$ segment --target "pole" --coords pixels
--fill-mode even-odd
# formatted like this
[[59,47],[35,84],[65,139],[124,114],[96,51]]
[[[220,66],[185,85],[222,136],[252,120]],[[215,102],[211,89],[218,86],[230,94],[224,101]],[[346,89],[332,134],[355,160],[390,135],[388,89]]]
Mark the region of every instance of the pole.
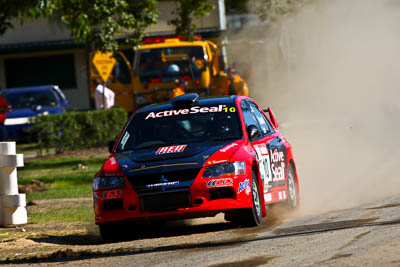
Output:
[[0,225],[10,226],[27,223],[26,196],[25,194],[19,194],[18,192],[17,167],[23,167],[23,154],[16,154],[16,146],[15,142],[0,142]]
[[103,79],[102,78],[103,93],[103,110],[107,109],[106,108],[105,99],[105,83]]

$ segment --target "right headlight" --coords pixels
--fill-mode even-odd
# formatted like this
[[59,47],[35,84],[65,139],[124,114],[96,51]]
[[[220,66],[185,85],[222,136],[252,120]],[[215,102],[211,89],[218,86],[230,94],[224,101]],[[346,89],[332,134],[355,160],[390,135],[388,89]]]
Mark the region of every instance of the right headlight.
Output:
[[224,176],[231,176],[236,175],[245,174],[245,169],[246,167],[245,162],[241,161],[236,161],[238,162],[232,162],[214,165],[206,167],[205,167],[202,178],[210,178]]

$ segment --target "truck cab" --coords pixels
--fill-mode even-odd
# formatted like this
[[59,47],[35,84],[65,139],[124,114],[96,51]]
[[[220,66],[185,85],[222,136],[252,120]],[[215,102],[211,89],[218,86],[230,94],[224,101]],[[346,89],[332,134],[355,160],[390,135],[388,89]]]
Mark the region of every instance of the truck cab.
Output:
[[[204,96],[219,94],[218,89],[221,77],[225,75],[220,68],[219,50],[216,44],[210,41],[202,41],[199,35],[194,42],[184,41],[181,36],[176,36],[172,37],[151,37],[144,39],[144,44],[139,46],[135,54],[132,66],[123,52],[119,51],[113,54],[117,61],[107,86],[116,93],[116,103],[129,112],[131,112],[145,105],[169,100],[170,94],[175,85],[175,80],[184,80],[188,82],[188,89],[186,93],[195,92]],[[92,83],[99,77],[96,68],[91,64],[90,72]],[[92,86],[94,92],[95,83]]]

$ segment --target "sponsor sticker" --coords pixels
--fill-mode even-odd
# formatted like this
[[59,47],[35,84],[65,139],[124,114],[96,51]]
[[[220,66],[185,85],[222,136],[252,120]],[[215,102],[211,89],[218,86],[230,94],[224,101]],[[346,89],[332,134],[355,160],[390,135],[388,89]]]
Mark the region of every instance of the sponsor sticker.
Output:
[[175,145],[177,146],[173,146],[161,147],[157,150],[155,154],[161,154],[176,153],[183,152],[187,145]]
[[245,191],[246,195],[249,195],[251,191],[250,187],[248,187]]
[[130,136],[130,134],[126,131],[121,141],[121,149],[123,150]]
[[120,190],[108,190],[110,191],[106,191],[102,193],[101,198],[104,199],[111,199],[120,198],[122,195],[122,191]]
[[270,162],[270,155],[268,150],[265,144],[258,144],[254,146],[255,149],[257,154],[256,155],[258,162],[261,178],[263,180],[264,184],[264,192],[268,192],[269,190],[269,183],[272,182],[272,174]]
[[233,179],[231,178],[223,178],[221,179],[214,179],[207,182],[206,183],[208,188],[213,187],[218,187],[229,186],[233,184]]
[[169,110],[157,112],[150,112],[145,118],[145,120],[149,119],[153,119],[165,117],[183,115],[201,113],[219,112],[223,112],[223,111],[227,112],[227,111],[223,109],[226,108],[226,105],[217,105],[219,106],[203,107],[197,106],[191,107],[189,110],[188,108],[184,109]]
[[264,196],[265,202],[269,202],[272,201],[272,194],[271,193],[268,193],[264,194]]
[[225,153],[227,151],[232,148],[236,146],[238,146],[238,144],[237,143],[234,143],[230,144],[221,149],[220,150],[220,151]]
[[214,165],[228,162],[228,160],[224,160],[226,159],[222,160],[216,160],[208,161],[207,163],[211,165]]
[[146,185],[146,188],[160,187],[164,186],[168,186],[175,185],[179,184],[179,181],[175,181],[171,182],[166,182],[154,184],[150,184]]
[[244,190],[248,189],[249,188],[250,190],[250,186],[249,179],[247,179],[243,182],[240,182],[239,185],[238,193],[240,193]]
[[285,157],[283,151],[280,151],[276,149],[271,153],[271,167],[273,175],[272,181],[275,182],[284,181],[285,179]]

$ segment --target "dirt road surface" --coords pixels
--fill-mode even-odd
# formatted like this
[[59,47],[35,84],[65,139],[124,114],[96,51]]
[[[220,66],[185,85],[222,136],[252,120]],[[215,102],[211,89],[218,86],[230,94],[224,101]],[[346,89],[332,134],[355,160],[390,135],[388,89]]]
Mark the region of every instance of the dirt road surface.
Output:
[[[302,206],[298,213],[286,218],[277,210],[264,219],[261,227],[241,229],[226,222],[220,217],[176,223],[140,230],[140,234],[130,241],[111,244],[102,244],[96,229],[88,229],[86,235],[72,235],[61,238],[53,237],[20,241],[34,248],[42,244],[42,256],[27,262],[15,260],[9,264],[29,265],[33,263],[41,265],[90,266],[290,266],[400,266],[400,180],[398,169],[400,150],[400,103],[399,77],[400,69],[400,2],[396,0],[316,0],[295,14],[288,16],[273,26],[260,29],[263,34],[254,34],[265,39],[262,47],[256,51],[254,59],[246,51],[235,53],[252,59],[251,96],[264,107],[271,106],[279,120],[281,129],[293,146],[299,174]],[[250,30],[246,30],[241,33],[235,33],[236,38],[245,39]]]
[[257,228],[238,228],[226,222],[220,217],[196,220],[182,224],[171,224],[155,231],[144,233],[135,240],[111,244],[103,244],[97,239],[87,240],[90,245],[81,240],[76,243],[70,239],[69,244],[48,258],[44,257],[28,261],[12,261],[11,265],[26,266],[36,264],[42,266],[54,265],[71,266],[258,266],[400,266],[400,197],[396,196],[351,208],[310,215],[299,212],[291,217],[281,218],[271,213],[269,218],[264,220],[262,226]]

